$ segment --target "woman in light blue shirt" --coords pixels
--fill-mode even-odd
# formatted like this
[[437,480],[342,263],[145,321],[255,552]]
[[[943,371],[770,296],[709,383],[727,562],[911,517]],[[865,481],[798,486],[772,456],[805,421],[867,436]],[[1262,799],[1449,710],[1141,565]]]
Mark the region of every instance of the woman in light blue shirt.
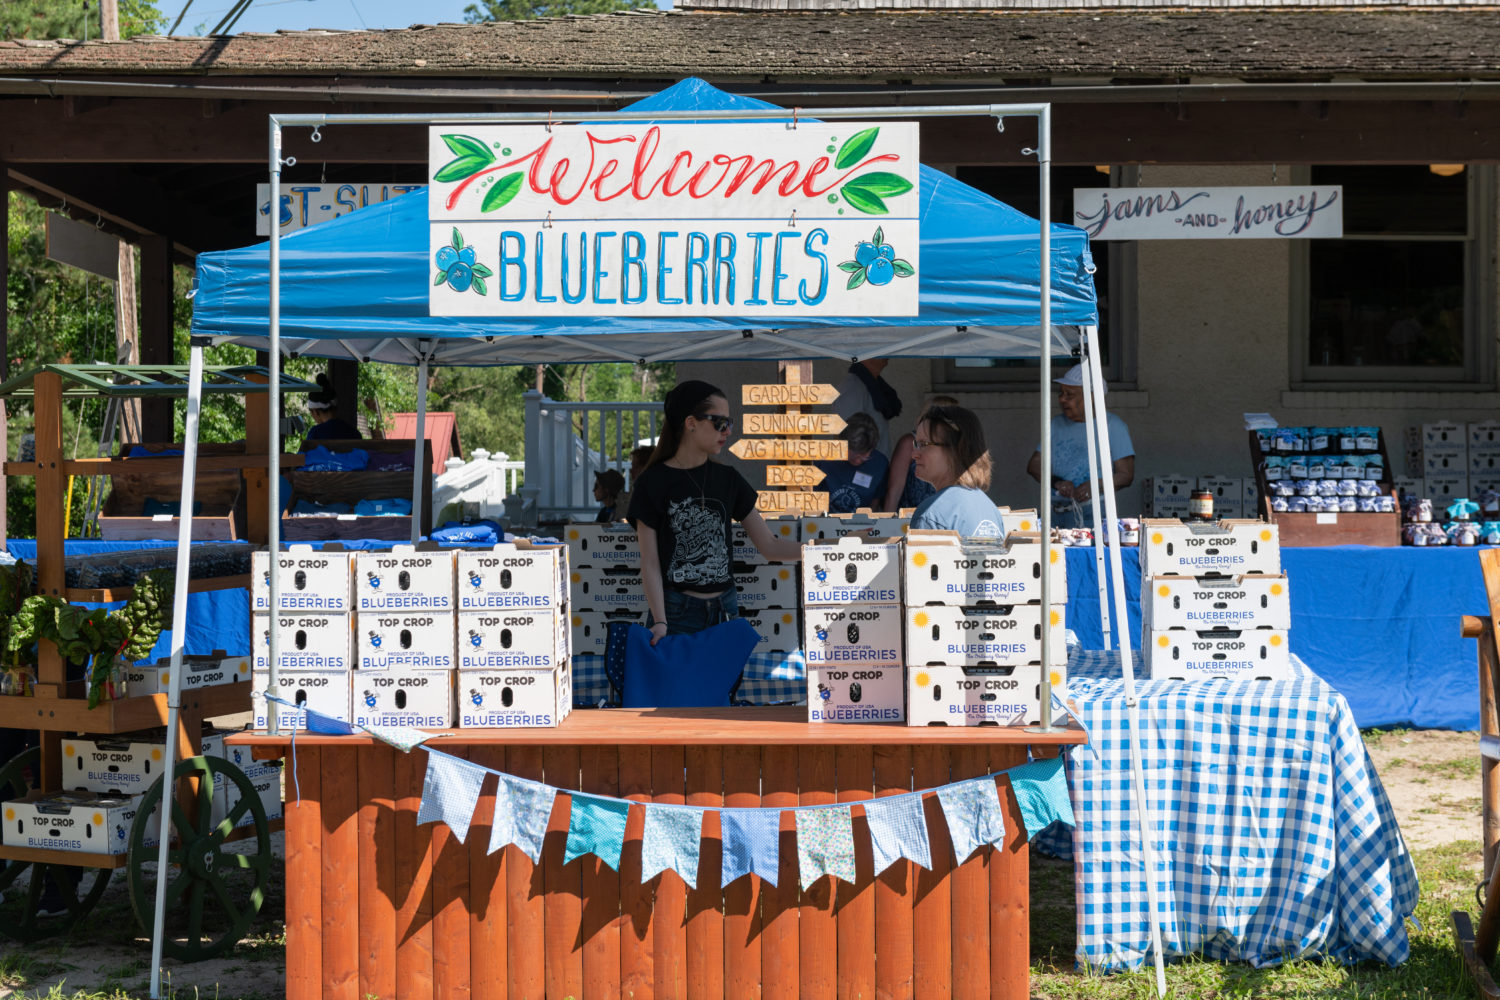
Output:
[[992,465],[979,418],[970,410],[956,406],[933,406],[928,409],[916,427],[913,443],[916,476],[936,489],[937,493],[920,504],[912,515],[910,528],[952,530],[965,537],[999,537],[1001,533],[997,508],[986,492],[990,485]]

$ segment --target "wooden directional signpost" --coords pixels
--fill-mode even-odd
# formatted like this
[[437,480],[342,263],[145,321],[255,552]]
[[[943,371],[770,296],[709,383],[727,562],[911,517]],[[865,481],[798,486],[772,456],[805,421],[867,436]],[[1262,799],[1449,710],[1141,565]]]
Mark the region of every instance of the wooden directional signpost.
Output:
[[745,413],[742,421],[747,434],[789,435],[776,438],[741,438],[729,448],[740,459],[786,463],[767,466],[767,489],[758,492],[757,509],[764,513],[814,514],[828,511],[829,494],[812,490],[826,477],[820,469],[802,462],[847,460],[847,442],[827,436],[837,435],[846,424],[836,413],[801,413],[802,405],[830,405],[839,395],[833,385],[810,383],[812,362],[782,362],[784,384],[759,384],[742,386],[742,404],[782,407],[780,413]]

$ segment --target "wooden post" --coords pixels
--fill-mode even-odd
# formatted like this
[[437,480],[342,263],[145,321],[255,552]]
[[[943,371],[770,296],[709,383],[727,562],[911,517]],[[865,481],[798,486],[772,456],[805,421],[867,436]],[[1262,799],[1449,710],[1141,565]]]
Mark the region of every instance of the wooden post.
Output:
[[[34,381],[36,534],[37,542],[37,592],[42,595],[64,597],[65,586],[64,515],[63,500],[66,488],[63,460],[61,419],[62,403],[62,380],[55,372],[37,374]],[[38,696],[63,697],[66,692],[66,666],[56,646],[46,639],[38,641]],[[61,733],[44,731],[41,736],[41,767],[40,786],[44,791],[62,788]]]
[[[268,542],[269,490],[268,466],[243,470],[243,480],[245,489],[246,537],[252,544],[263,545]],[[269,393],[250,393],[244,397],[246,455],[268,456],[274,453],[280,455],[279,442],[274,444],[270,439],[268,427]],[[269,382],[269,376],[253,375],[248,380],[265,384]]]
[[[139,342],[139,326],[134,249],[128,242],[121,240],[118,244],[118,253],[115,289],[116,347],[115,361],[121,364],[136,364],[140,363]],[[123,397],[118,400],[119,414],[118,439],[124,441],[141,441],[141,399],[137,397]]]
[[[163,235],[143,237],[141,243],[140,312],[141,316],[140,359],[143,364],[171,365],[174,359],[173,331],[173,277],[170,240]],[[174,440],[174,401],[170,398],[142,399],[141,414],[141,436],[144,441],[169,442]]]

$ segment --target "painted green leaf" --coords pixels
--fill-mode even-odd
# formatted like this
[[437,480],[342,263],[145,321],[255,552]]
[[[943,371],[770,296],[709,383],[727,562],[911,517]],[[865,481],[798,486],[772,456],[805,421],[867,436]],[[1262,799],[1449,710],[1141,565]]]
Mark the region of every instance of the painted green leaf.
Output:
[[462,250],[464,246],[464,240],[459,230],[455,226],[452,230],[452,240],[451,244],[455,250]]
[[837,169],[846,169],[860,162],[867,154],[873,146],[879,133],[879,127],[873,127],[858,133],[843,143],[836,157],[835,164]]
[[445,134],[440,136],[451,152],[460,157],[471,156],[482,158],[488,161],[493,161],[494,157],[489,147],[482,141],[467,135]]
[[855,261],[847,261],[837,265],[840,269],[846,272],[852,272],[861,269],[862,265]]
[[883,227],[877,227],[876,231],[874,232],[872,241],[877,247],[885,243],[884,238]]
[[459,157],[442,166],[434,175],[434,181],[445,183],[461,180],[470,176],[489,166],[494,160],[489,157],[481,157],[469,155]]
[[861,268],[849,276],[850,277],[845,289],[851,290],[856,288],[865,283],[866,279],[866,270]]
[[840,193],[849,204],[860,212],[877,215],[888,214],[888,209],[879,196],[859,186],[858,182],[851,182],[841,188]]
[[484,280],[479,277],[475,277],[471,285],[472,289],[482,296],[487,294],[487,286]]
[[488,212],[498,209],[509,203],[521,189],[523,178],[523,172],[517,171],[503,176],[489,189],[482,202],[481,211]]
[[472,268],[473,274],[479,277],[489,277],[493,276],[493,271],[484,265],[475,263]]
[[911,190],[913,186],[911,182],[901,175],[889,172],[875,172],[868,174],[863,174],[856,178],[855,182],[875,194],[885,198],[895,197],[906,193]]
[[448,275],[446,270],[438,272],[433,283],[435,287],[442,284],[447,280]]
[[908,277],[916,273],[914,269],[908,262],[903,259],[897,259],[892,262],[895,274],[900,277]]

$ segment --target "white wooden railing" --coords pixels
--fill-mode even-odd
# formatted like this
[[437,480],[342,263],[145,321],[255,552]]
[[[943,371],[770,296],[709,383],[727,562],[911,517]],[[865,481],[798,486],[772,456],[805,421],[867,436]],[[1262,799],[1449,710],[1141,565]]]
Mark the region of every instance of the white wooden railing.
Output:
[[523,485],[507,500],[506,511],[512,525],[530,524],[563,518],[590,516],[599,508],[592,495],[595,474],[606,469],[619,469],[629,483],[629,452],[639,444],[655,442],[662,417],[662,404],[641,402],[563,402],[551,400],[534,390],[525,394],[525,456]]

